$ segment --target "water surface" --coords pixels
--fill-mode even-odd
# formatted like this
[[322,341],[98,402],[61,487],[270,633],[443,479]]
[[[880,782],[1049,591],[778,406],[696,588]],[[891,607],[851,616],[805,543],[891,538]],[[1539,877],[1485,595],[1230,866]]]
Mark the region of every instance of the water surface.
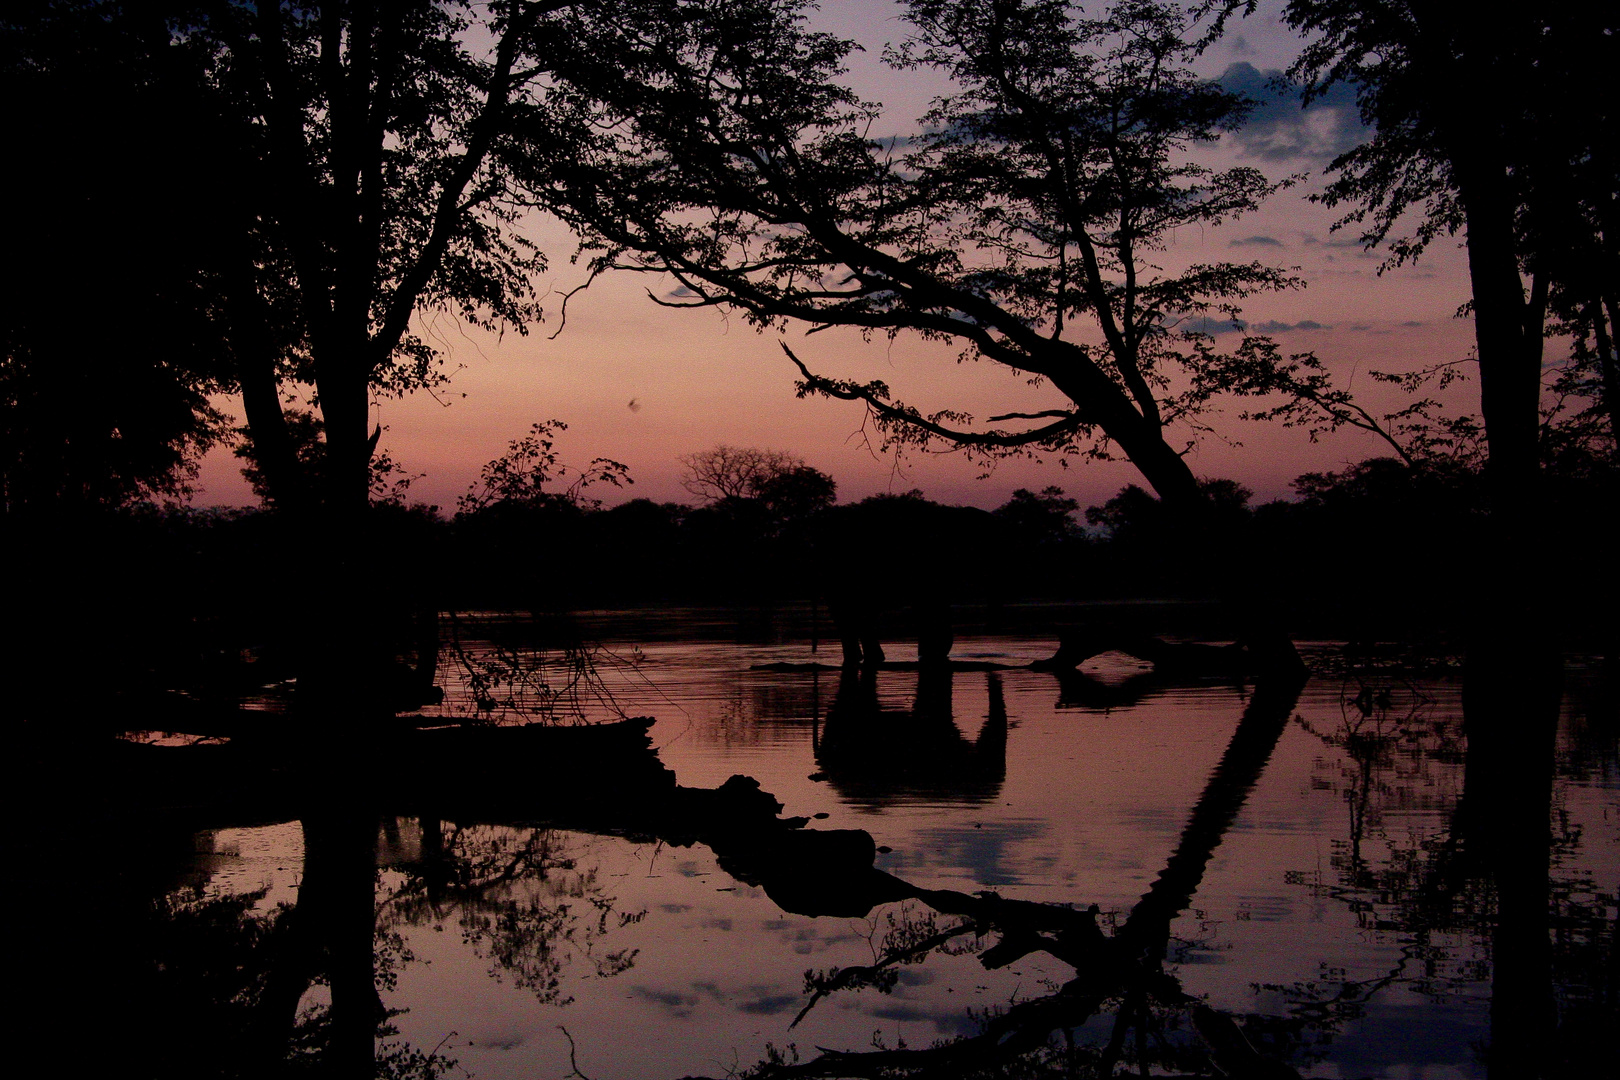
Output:
[[[753,1066],[769,1054],[921,1046],[979,1031],[988,1016],[1057,991],[1075,972],[1039,951],[995,971],[977,959],[996,937],[966,937],[899,970],[892,988],[833,993],[792,1026],[808,999],[805,973],[872,963],[889,943],[951,923],[915,900],[883,905],[862,918],[796,916],[723,871],[709,850],[531,825],[463,825],[399,818],[378,830],[378,954],[397,1045],[436,1052],[478,1078],[716,1076]],[[761,669],[816,660],[807,641],[680,640],[621,622],[599,669],[617,709],[658,718],[651,737],[682,785],[708,788],[745,773],[815,828],[865,829],[880,846],[877,867],[918,886],[1099,909],[1105,929],[1122,921],[1164,868],[1250,700],[1251,688],[1232,684],[1141,685],[1146,665],[1115,653],[1087,663],[1095,682],[1078,694],[1049,674],[1020,670],[955,672],[944,693],[903,669],[875,675],[875,708],[851,727],[837,671]],[[1257,782],[1215,848],[1191,904],[1171,925],[1166,967],[1185,993],[1240,1021],[1256,1044],[1310,1077],[1484,1077],[1491,997],[1491,889],[1462,871],[1453,832],[1465,772],[1459,685],[1453,679],[1317,676],[1304,689]],[[1561,718],[1551,878],[1561,1008],[1573,1017],[1614,1009],[1600,972],[1613,951],[1620,858],[1614,734],[1585,713],[1575,692]],[[263,890],[257,911],[296,900],[303,833],[291,823],[215,832],[203,838],[206,892]],[[426,826],[480,884],[476,900],[434,898],[418,874]],[[953,658],[1018,666],[1051,653],[1050,638],[1001,635],[958,639]],[[1158,1068],[1202,1052],[1183,1017],[1166,1014],[1138,1055]],[[541,788],[567,761],[492,761],[490,785]],[[1067,1038],[1107,1043],[1114,1018],[1105,1012]],[[475,654],[490,627],[462,625]],[[453,686],[447,712],[466,704]]]

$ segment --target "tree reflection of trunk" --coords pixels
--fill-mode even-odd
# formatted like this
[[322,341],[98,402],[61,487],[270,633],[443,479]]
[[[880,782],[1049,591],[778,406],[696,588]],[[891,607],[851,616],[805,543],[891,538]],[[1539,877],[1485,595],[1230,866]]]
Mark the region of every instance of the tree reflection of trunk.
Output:
[[1172,920],[1190,904],[1209,862],[1264,769],[1292,714],[1304,681],[1298,677],[1279,677],[1258,682],[1251,700],[1222,757],[1191,814],[1175,850],[1157,879],[1132,911],[1118,934],[1133,948],[1149,949],[1161,959]]
[[302,823],[305,853],[297,904],[281,917],[286,922],[279,952],[267,974],[253,1027],[254,1056],[264,1076],[280,1076],[298,1025],[299,1004],[323,970],[332,994],[322,1064],[333,1076],[364,1077],[372,1075],[375,1033],[384,1011],[374,979],[376,815],[352,808],[328,809],[306,816]]
[[376,821],[375,814],[341,807],[304,818],[305,849],[304,877],[299,890],[299,911],[314,939],[324,946],[331,994],[330,1033],[325,1062],[334,1076],[359,1077],[372,1075],[374,1037],[383,1012],[374,977],[375,902],[374,898]]
[[[909,889],[911,894],[939,912],[967,918],[960,929],[933,935],[918,948],[902,949],[869,968],[834,969],[799,1018],[826,994],[842,987],[872,984],[869,976],[885,966],[913,961],[960,933],[999,929],[1003,940],[980,958],[989,966],[1002,967],[1033,951],[1044,951],[1076,968],[1076,977],[1050,996],[1016,1004],[986,1020],[982,1034],[924,1049],[888,1049],[857,1053],[827,1052],[800,1065],[766,1065],[758,1075],[770,1077],[956,1075],[1006,1067],[1020,1056],[1043,1051],[1057,1031],[1069,1032],[1093,1019],[1112,996],[1124,995],[1111,1036],[1101,1055],[1097,1076],[1111,1075],[1123,1050],[1128,1031],[1136,1028],[1138,1048],[1145,1047],[1153,998],[1183,1006],[1191,1001],[1162,966],[1172,922],[1188,907],[1214,854],[1264,770],[1292,714],[1305,680],[1291,673],[1261,680],[1219,763],[1191,813],[1178,844],[1166,866],[1114,936],[1105,940],[1092,925],[1089,935],[1079,923],[1090,916],[1064,908],[944,890]],[[1259,1057],[1229,1020],[1225,1022],[1237,1037],[1214,1051],[1217,1063],[1230,1075],[1298,1078],[1289,1066]]]
[[1550,810],[1561,677],[1557,657],[1532,642],[1496,642],[1474,651],[1465,679],[1464,712],[1469,745],[1465,774],[1464,844],[1474,848],[1479,865],[1489,872],[1497,889],[1497,911],[1492,933],[1492,989],[1488,1067],[1489,1080],[1527,1080],[1560,1074],[1550,936]]
[[814,735],[814,753],[824,775],[843,796],[871,805],[888,805],[906,798],[920,797],[982,802],[996,798],[1004,781],[1007,721],[1001,683],[994,673],[986,674],[990,713],[975,739],[969,741],[958,728],[953,715],[954,673],[947,664],[935,664],[919,667],[913,706],[909,711],[882,708],[877,695],[877,673],[871,668],[844,668],[829,713]]
[[437,815],[425,814],[419,819],[420,837],[420,857],[417,872],[423,879],[426,898],[431,906],[435,908],[442,904],[447,893],[452,871],[450,856],[445,844],[444,833],[444,822]]
[[953,674],[948,664],[920,664],[913,713],[919,722],[952,724],[953,711]]

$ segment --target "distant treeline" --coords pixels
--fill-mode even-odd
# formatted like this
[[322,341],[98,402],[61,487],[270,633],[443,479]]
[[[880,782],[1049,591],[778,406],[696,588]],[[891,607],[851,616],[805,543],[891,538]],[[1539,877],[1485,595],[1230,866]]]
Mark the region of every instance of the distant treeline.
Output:
[[[1455,638],[1475,614],[1484,516],[1483,483],[1473,469],[1414,468],[1380,457],[1335,472],[1305,474],[1293,482],[1297,498],[1254,505],[1250,491],[1231,481],[1205,481],[1214,514],[1194,529],[1136,485],[1085,511],[1059,489],[1020,490],[994,511],[940,505],[915,491],[838,504],[829,477],[800,468],[796,482],[694,506],[637,499],[605,508],[572,492],[467,500],[454,516],[394,499],[374,504],[376,542],[364,573],[381,608],[551,611],[664,603],[750,605],[822,601],[842,591],[870,592],[894,609],[926,599],[993,607],[1021,601],[1202,600],[1239,588],[1279,600],[1300,637],[1411,639]],[[127,639],[137,652],[193,643],[194,657],[251,640],[263,625],[297,621],[305,608],[298,522],[278,510],[164,509],[145,504],[14,532],[18,565],[43,571],[41,608],[60,598],[61,618],[100,620],[109,639]],[[1568,597],[1559,631],[1577,640],[1601,632],[1612,617],[1616,583],[1611,510],[1616,504],[1616,473],[1603,469],[1557,481],[1544,513],[1563,545],[1544,568],[1548,593]]]

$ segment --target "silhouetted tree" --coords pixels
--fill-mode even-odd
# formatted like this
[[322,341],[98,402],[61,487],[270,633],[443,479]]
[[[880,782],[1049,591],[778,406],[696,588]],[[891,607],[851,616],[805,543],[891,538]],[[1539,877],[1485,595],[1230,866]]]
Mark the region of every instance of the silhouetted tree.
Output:
[[81,5],[25,2],[0,18],[0,93],[18,106],[8,116],[12,136],[31,164],[0,171],[0,199],[7,209],[6,258],[0,277],[0,513],[10,518],[122,507],[135,500],[184,497],[202,453],[227,433],[208,396],[232,387],[216,317],[221,299],[218,237],[174,225],[188,213],[210,213],[223,201],[214,157],[229,154],[208,107],[194,53],[172,39],[163,20],[135,14],[114,22]]
[[1037,493],[1021,488],[1015,490],[1009,501],[992,512],[995,516],[1005,522],[1027,542],[1035,544],[1056,544],[1078,539],[1082,532],[1073,515],[1079,508],[1079,502],[1065,496],[1062,487],[1048,486]]
[[[320,495],[327,507],[352,515],[366,506],[367,466],[378,437],[367,421],[370,394],[403,392],[434,382],[439,352],[412,327],[417,315],[443,311],[479,325],[523,330],[542,314],[532,279],[545,259],[515,226],[549,146],[538,143],[541,22],[558,4],[501,3],[479,11],[421,0],[387,7],[303,4],[220,5],[190,31],[212,49],[216,92],[235,109],[232,119],[257,133],[254,166],[260,174],[244,208],[286,261],[263,271],[286,285],[300,311],[300,346],[275,369],[256,372],[272,393],[281,379],[314,387],[323,419],[327,459]],[[277,402],[260,395],[257,410],[244,381],[244,399],[261,459],[275,452],[259,430],[276,424]]]
[[954,83],[908,139],[870,139],[879,111],[836,81],[851,45],[803,28],[795,3],[671,4],[648,18],[593,27],[590,51],[569,58],[565,75],[590,95],[605,132],[564,176],[563,212],[601,248],[598,268],[620,265],[673,275],[684,290],[670,306],[733,306],[764,327],[795,320],[952,341],[969,357],[986,359],[1053,385],[1070,399],[1067,408],[992,416],[989,423],[1038,419],[1038,427],[977,429],[962,411],[926,412],[894,399],[884,383],[822,379],[800,361],[801,392],[862,401],[887,439],[905,445],[948,444],[991,455],[1035,451],[1100,455],[1112,441],[1174,505],[1201,506],[1201,493],[1178,445],[1217,387],[1183,377],[1202,368],[1215,346],[1203,329],[1232,315],[1245,296],[1298,284],[1284,272],[1264,265],[1219,263],[1166,272],[1152,261],[1176,229],[1217,223],[1252,208],[1277,187],[1251,168],[1214,171],[1188,162],[1184,152],[1242,117],[1242,100],[1193,75],[1188,65],[1222,21],[1228,6],[1130,2],[1091,13],[1053,3],[913,0],[904,7],[912,36],[885,54],[892,67],[941,71]]
[[[119,256],[90,263],[110,332],[75,338],[59,328],[84,324],[82,295],[70,321],[62,303],[39,307],[7,335],[6,394],[26,404],[69,362],[80,362],[109,408],[81,414],[70,443],[82,458],[98,439],[116,452],[137,442],[155,449],[108,484],[128,491],[163,490],[217,424],[203,393],[240,390],[258,482],[286,519],[285,549],[310,586],[312,669],[298,682],[312,700],[342,692],[347,714],[365,710],[369,645],[380,637],[362,591],[382,546],[365,536],[379,430],[367,422],[371,397],[429,386],[438,378],[439,351],[421,334],[418,320],[442,313],[485,327],[523,330],[542,314],[534,277],[545,261],[519,225],[564,141],[548,120],[544,97],[554,89],[541,56],[561,0],[470,6],[427,0],[393,4],[182,2],[134,5],[80,0],[7,9],[5,67],[12,100],[40,101],[41,161],[63,169],[61,218],[86,224],[79,235],[55,236],[46,214],[25,238],[50,264],[22,299],[85,277],[62,262],[117,245]],[[51,411],[36,408],[31,428],[15,423],[8,407],[6,427],[32,441],[22,465],[47,458]],[[8,178],[12,206],[27,205],[40,174]],[[287,399],[309,399],[319,411],[320,431],[287,410]],[[161,345],[119,349],[134,329]],[[112,246],[98,230],[129,228]],[[117,360],[116,378],[93,377]]]
[[1590,381],[1590,391],[1612,397],[1616,282],[1620,282],[1620,220],[1617,216],[1614,97],[1606,75],[1619,56],[1615,15],[1602,6],[1560,5],[1518,9],[1488,20],[1464,5],[1386,0],[1369,4],[1322,0],[1292,0],[1284,19],[1312,38],[1294,68],[1316,94],[1337,82],[1353,83],[1373,138],[1333,162],[1337,175],[1322,199],[1350,209],[1341,224],[1360,224],[1367,244],[1389,242],[1392,263],[1416,258],[1437,236],[1463,233],[1467,243],[1493,515],[1502,543],[1493,580],[1516,620],[1535,589],[1527,577],[1530,537],[1535,532],[1544,339],[1551,309],[1587,341],[1590,361],[1607,373]]
[[776,521],[785,524],[804,520],[836,502],[837,485],[831,476],[807,465],[799,465],[755,485],[755,496],[763,503]]
[[[634,483],[625,464],[603,457],[594,458],[584,469],[575,469],[561,461],[555,448],[556,434],[567,430],[567,424],[557,419],[532,424],[529,434],[511,442],[503,455],[482,467],[479,479],[457,503],[460,514],[475,514],[499,506],[536,508],[566,504],[570,507],[596,509],[600,502],[583,494],[585,489],[598,483],[616,487]],[[547,486],[567,479],[567,487],[547,491]]]
[[803,459],[785,451],[748,447],[736,447],[721,443],[708,450],[679,457],[686,471],[681,484],[690,493],[711,502],[727,499],[755,498],[760,496],[762,488],[771,484],[786,474],[805,466]]

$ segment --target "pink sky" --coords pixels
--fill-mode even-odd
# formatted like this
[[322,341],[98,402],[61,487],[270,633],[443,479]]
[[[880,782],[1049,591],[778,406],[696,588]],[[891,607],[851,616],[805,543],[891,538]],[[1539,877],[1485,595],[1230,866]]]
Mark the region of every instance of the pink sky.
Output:
[[[427,319],[422,330],[444,348],[454,379],[437,395],[382,401],[374,414],[386,427],[382,445],[418,479],[410,495],[449,510],[487,462],[536,421],[555,418],[570,424],[558,445],[568,463],[603,455],[628,463],[636,484],[616,497],[687,501],[677,457],[721,443],[790,450],[838,480],[841,500],[916,487],[939,501],[994,507],[1019,487],[1061,486],[1085,504],[1099,502],[1138,476],[1126,463],[1004,462],[988,477],[960,455],[911,455],[901,463],[864,445],[858,404],[794,398],[794,370],[780,351],[777,334],[758,334],[737,316],[659,308],[644,291],[668,292],[671,283],[625,273],[600,281],[570,302],[567,327],[552,341],[556,318],[528,334],[499,337],[463,327],[448,315]],[[1360,371],[1407,370],[1471,354],[1472,324],[1453,315],[1468,296],[1465,260],[1453,241],[1441,241],[1417,266],[1376,274],[1380,260],[1329,228],[1335,214],[1305,199],[1320,183],[1332,114],[1316,114],[1290,130],[1301,151],[1260,156],[1252,140],[1230,139],[1200,155],[1214,165],[1254,164],[1275,178],[1310,171],[1312,180],[1276,196],[1253,215],[1223,227],[1175,236],[1166,262],[1254,259],[1299,269],[1309,288],[1253,300],[1243,314],[1252,323],[1319,323],[1324,328],[1273,333],[1287,351],[1313,351],[1375,404],[1383,401]],[[980,415],[1056,407],[1063,401],[990,363],[956,365],[955,350],[905,337],[864,343],[857,334],[833,331],[807,338],[795,327],[785,339],[818,373],[887,381],[900,399],[929,411],[949,407]],[[1240,403],[1229,403],[1212,426],[1237,446],[1206,435],[1190,456],[1196,473],[1239,479],[1264,499],[1288,494],[1288,481],[1303,471],[1335,468],[1383,451],[1372,438],[1349,432],[1312,445],[1304,433],[1239,422]],[[890,73],[875,60],[883,41],[901,33],[885,0],[824,4],[820,22],[865,44],[850,76],[864,95],[884,102],[900,131],[940,87],[913,73]],[[1242,61],[1264,71],[1286,65],[1294,48],[1293,38],[1264,9],[1211,52],[1202,65],[1213,76]],[[215,451],[204,464],[200,505],[248,504],[254,501],[228,451]],[[534,230],[553,260],[545,287],[562,292],[582,281],[566,231],[539,221]],[[1465,405],[1476,392],[1471,382],[1457,392]]]

